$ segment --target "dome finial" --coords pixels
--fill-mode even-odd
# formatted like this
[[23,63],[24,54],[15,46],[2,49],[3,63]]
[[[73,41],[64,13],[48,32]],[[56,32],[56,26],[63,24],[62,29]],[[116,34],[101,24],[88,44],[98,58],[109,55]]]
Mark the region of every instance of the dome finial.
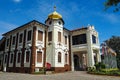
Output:
[[54,11],[56,11],[56,6],[54,6]]

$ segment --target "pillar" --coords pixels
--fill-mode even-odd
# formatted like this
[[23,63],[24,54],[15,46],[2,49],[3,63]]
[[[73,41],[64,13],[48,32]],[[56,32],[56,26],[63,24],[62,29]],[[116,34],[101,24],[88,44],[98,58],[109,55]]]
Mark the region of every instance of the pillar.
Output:
[[36,54],[36,29],[37,31],[36,26],[35,27],[34,25],[33,30],[32,42],[31,55],[31,60],[30,69],[30,73],[34,73],[35,69],[35,60],[36,56],[35,58]]
[[71,53],[71,59],[72,65],[71,66],[73,72],[74,70],[74,56],[72,51]]
[[92,37],[91,33],[92,35],[91,30],[88,29],[87,34],[87,43],[88,47],[87,52],[88,60],[87,58],[88,67],[94,66],[94,58],[92,46]]

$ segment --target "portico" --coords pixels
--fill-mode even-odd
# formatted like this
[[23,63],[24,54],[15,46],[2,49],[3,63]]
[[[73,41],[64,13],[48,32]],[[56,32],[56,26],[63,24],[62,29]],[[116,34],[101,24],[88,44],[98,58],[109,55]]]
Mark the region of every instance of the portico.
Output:
[[72,54],[71,58],[72,60],[72,71],[80,71],[87,70],[88,67],[93,66],[94,66],[95,63],[100,62],[99,49],[93,49],[92,53],[93,52],[92,54],[88,53],[88,51],[84,49],[82,50],[78,49],[80,50],[73,51]]
[[95,65],[95,63],[102,61],[100,59],[100,53],[99,49],[100,50],[98,38],[98,34],[95,30],[93,26],[92,26],[88,28],[85,28],[74,30],[71,32],[72,36],[71,35],[72,40],[71,38],[72,41],[71,44],[72,42],[71,47],[72,45],[71,50],[71,57],[72,67],[72,71],[85,70],[87,70],[87,68]]

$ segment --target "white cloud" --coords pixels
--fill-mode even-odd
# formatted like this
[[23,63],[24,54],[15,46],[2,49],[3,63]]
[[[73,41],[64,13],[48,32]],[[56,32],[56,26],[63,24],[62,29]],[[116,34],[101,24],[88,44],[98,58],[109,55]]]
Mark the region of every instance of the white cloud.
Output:
[[13,9],[15,10],[12,9],[8,11],[11,13],[19,12],[23,12],[22,11],[21,9]]
[[21,2],[21,0],[12,0],[17,3]]
[[100,16],[105,20],[109,21],[109,22],[114,24],[119,23],[120,23],[120,19],[119,21],[120,17],[120,16],[116,14],[112,13],[99,13],[96,15]]
[[0,36],[0,40],[2,38],[2,34],[6,33],[6,32],[11,30],[17,27],[17,25],[16,25],[2,21],[0,21],[0,28],[2,27],[2,29],[0,29]]
[[2,21],[0,21],[0,28],[2,27],[2,29],[0,29],[0,36],[0,40],[2,38],[2,34],[3,34],[11,30],[16,28],[17,26],[17,25],[9,23]]

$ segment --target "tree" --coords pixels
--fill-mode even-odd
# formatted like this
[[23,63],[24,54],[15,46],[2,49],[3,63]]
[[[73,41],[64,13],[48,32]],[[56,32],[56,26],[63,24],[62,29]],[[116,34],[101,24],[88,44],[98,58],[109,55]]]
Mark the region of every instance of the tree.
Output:
[[105,41],[106,45],[113,49],[117,54],[116,58],[117,60],[117,65],[120,70],[120,36],[112,36],[111,38]]
[[120,7],[120,0],[107,0],[104,5],[105,5],[105,9],[107,9],[111,7],[112,5],[114,8],[114,12],[115,12],[119,11]]

